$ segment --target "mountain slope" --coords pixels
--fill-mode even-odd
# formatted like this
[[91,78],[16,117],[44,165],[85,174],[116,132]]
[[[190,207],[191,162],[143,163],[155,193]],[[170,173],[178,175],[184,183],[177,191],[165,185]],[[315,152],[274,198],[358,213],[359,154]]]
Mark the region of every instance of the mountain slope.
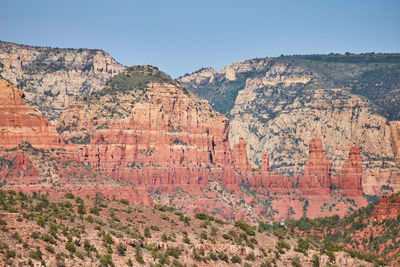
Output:
[[[400,263],[400,237],[399,233],[400,213],[400,193],[384,196],[381,200],[370,204],[366,207],[360,209],[348,216],[341,219],[337,216],[325,218],[317,218],[312,220],[305,218],[295,221],[286,221],[286,230],[289,232],[295,232],[303,236],[314,237],[319,240],[323,240],[325,247],[338,248],[348,251],[352,255],[380,265],[398,266]],[[271,227],[265,227],[271,230]]]
[[[85,264],[104,266],[141,266],[151,264],[178,266],[191,266],[195,264],[201,266],[217,265],[222,266],[282,266],[308,264],[312,261],[325,265],[329,262],[327,254],[319,256],[321,248],[311,245],[307,255],[295,251],[296,241],[290,237],[283,238],[271,234],[255,232],[255,228],[242,221],[238,221],[232,224],[219,220],[208,214],[198,213],[193,217],[187,216],[171,207],[159,206],[152,208],[142,207],[130,204],[126,199],[116,200],[107,200],[101,193],[93,197],[76,197],[69,191],[62,197],[54,198],[44,194],[33,193],[32,195],[10,191],[0,191],[0,263],[11,265],[75,266]],[[351,257],[344,252],[335,252],[335,256],[340,259],[339,266],[373,266],[369,263]]]
[[32,106],[36,108],[49,120],[54,123],[58,119],[71,97],[83,94],[88,94],[102,87],[106,80],[122,71],[125,67],[118,63],[109,55],[102,50],[86,49],[66,49],[43,47],[37,47],[22,45],[0,41],[0,75],[19,87],[24,90],[27,102]]
[[213,107],[227,115],[231,122],[230,140],[234,145],[242,136],[249,145],[250,160],[258,164],[266,151],[270,154],[271,170],[289,176],[301,171],[307,158],[306,149],[310,139],[317,136],[323,139],[332,168],[333,173],[337,173],[346,158],[348,149],[355,144],[361,148],[364,175],[363,187],[366,194],[381,195],[387,187],[397,192],[400,188],[399,153],[399,122],[393,120],[399,119],[398,112],[400,78],[399,74],[400,54],[381,54],[341,55],[287,56],[276,58],[254,59],[233,64],[226,67],[219,73],[211,69],[204,69],[179,79],[184,86],[206,98]]

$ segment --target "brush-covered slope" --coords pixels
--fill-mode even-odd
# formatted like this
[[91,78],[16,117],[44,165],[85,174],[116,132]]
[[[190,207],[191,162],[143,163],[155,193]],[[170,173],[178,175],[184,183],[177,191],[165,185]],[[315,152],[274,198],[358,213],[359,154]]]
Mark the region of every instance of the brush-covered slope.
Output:
[[319,136],[324,142],[328,157],[332,165],[332,172],[337,173],[342,165],[351,146],[355,145],[360,146],[364,173],[363,186],[366,194],[379,195],[384,191],[396,191],[400,190],[399,161],[400,150],[399,135],[400,66],[400,54],[363,54],[357,55],[349,54],[343,55],[334,54],[326,55],[294,56],[284,56],[276,58],[253,59],[229,65],[219,72],[209,68],[200,70],[178,79],[184,86],[204,97],[210,102],[211,106],[230,118],[230,139],[234,145],[242,136],[248,144],[250,160],[258,164],[266,151],[270,154],[271,170],[287,175],[291,175],[301,170],[307,158],[307,145],[312,138]]
[[[318,239],[323,240],[324,246],[328,251],[334,251],[343,250],[347,251],[353,256],[361,258],[378,265],[398,266],[400,263],[400,235],[399,231],[400,217],[400,193],[388,195],[380,200],[356,211],[348,216],[341,219],[337,216],[313,219],[303,218],[299,220],[291,221],[285,221],[286,225],[283,229],[288,232],[294,232],[303,237],[307,237],[308,240]],[[263,225],[264,229],[271,230],[279,228],[279,226]]]
[[25,92],[27,102],[32,106],[36,108],[48,119],[53,123],[58,119],[71,97],[84,94],[88,94],[99,89],[104,85],[106,80],[122,71],[125,67],[116,62],[110,55],[101,50],[89,49],[65,49],[45,47],[38,47],[22,45],[0,41],[0,75],[19,87]]
[[[151,208],[132,205],[126,199],[116,200],[108,200],[101,194],[91,197],[77,197],[69,192],[62,197],[54,198],[44,194],[28,194],[12,191],[0,191],[0,263],[6,265],[41,266],[75,266],[82,265],[105,266],[194,266],[303,266],[314,264],[326,265],[332,263],[317,242],[310,244],[303,253],[296,250],[298,242],[290,236],[257,232],[256,228],[242,221],[227,223],[204,213],[197,213],[193,218],[171,208],[162,205]],[[337,266],[373,266],[367,262],[351,257],[346,253],[340,251],[332,253],[337,260]]]

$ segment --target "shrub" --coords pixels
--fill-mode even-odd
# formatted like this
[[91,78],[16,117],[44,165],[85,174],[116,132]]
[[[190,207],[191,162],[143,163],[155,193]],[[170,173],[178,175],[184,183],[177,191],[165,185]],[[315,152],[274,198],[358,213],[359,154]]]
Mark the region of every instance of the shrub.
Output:
[[78,214],[84,215],[85,213],[86,215],[86,210],[84,204],[82,203],[80,203],[78,207]]
[[246,260],[253,261],[256,259],[254,253],[252,252],[246,256]]
[[224,261],[228,263],[229,261],[228,254],[227,256],[224,252],[220,252],[219,251],[218,256],[219,259]]
[[187,235],[184,235],[183,238],[182,242],[183,241],[185,243],[190,244],[190,240]]
[[213,260],[215,261],[219,259],[218,258],[217,255],[212,252],[210,252],[209,257]]
[[151,234],[149,227],[146,227],[144,231],[144,236],[147,238],[151,238],[152,237]]
[[206,232],[202,232],[200,235],[200,238],[206,240],[208,239],[207,234]]
[[44,228],[45,226],[45,221],[43,217],[44,216],[40,216],[37,220],[37,224],[42,227]]
[[231,262],[234,263],[239,263],[239,265],[242,261],[242,260],[238,255],[234,255],[231,259]]
[[79,204],[83,204],[84,202],[82,198],[78,196],[78,197],[75,198],[75,202]]
[[120,199],[120,202],[125,205],[129,205],[129,201],[126,199]]
[[301,265],[301,263],[299,257],[296,257],[292,259],[292,262],[291,262],[294,267],[300,267]]
[[99,216],[99,211],[100,211],[98,207],[96,206],[95,206],[91,208],[90,207],[89,212],[95,215]]
[[162,254],[159,259],[159,264],[164,265],[164,264],[169,265],[170,263],[170,262],[169,258],[167,254]]
[[119,242],[117,246],[117,253],[121,256],[125,256],[126,249],[126,245],[121,242]]
[[74,243],[70,241],[71,242],[68,242],[65,246],[65,247],[69,252],[74,253],[76,252],[76,247]]
[[115,266],[113,262],[112,258],[110,254],[105,254],[100,256],[100,266],[104,266],[105,267],[110,266],[114,267]]
[[12,236],[12,238],[16,239],[18,242],[22,242],[22,239],[18,232],[15,232]]
[[281,240],[277,242],[277,248],[280,249],[289,249],[291,248],[290,244],[283,240]]
[[200,220],[208,220],[213,221],[214,219],[214,217],[205,213],[201,212],[197,212],[194,217]]
[[53,236],[47,233],[45,233],[41,235],[41,239],[44,241],[52,244],[56,244],[56,241]]
[[75,197],[73,193],[71,192],[67,192],[64,196],[66,197],[64,198],[70,199],[74,199]]
[[40,234],[39,232],[35,231],[33,233],[32,231],[31,237],[35,239],[39,238]]
[[159,227],[155,225],[151,225],[150,228],[151,230],[156,231],[160,231],[160,228]]
[[172,256],[176,258],[176,259],[179,258],[182,253],[182,252],[179,248],[175,247],[169,247],[171,248],[167,248],[166,253],[170,256]]
[[55,249],[50,245],[46,245],[45,249],[49,252],[54,254],[55,253]]
[[141,252],[140,248],[137,248],[136,250],[135,257],[136,261],[142,264],[146,263],[145,262],[143,258],[143,256]]
[[5,254],[6,259],[15,258],[16,254],[17,253],[13,250],[7,249],[6,252],[6,256]]
[[103,242],[110,245],[114,243],[113,239],[109,233],[105,233],[103,236]]
[[243,231],[247,234],[253,236],[255,235],[255,230],[248,224],[244,221],[242,220],[240,220],[235,222],[235,227],[237,227]]
[[320,265],[320,256],[319,258],[318,254],[313,254],[312,261],[312,266],[315,267],[319,267]]
[[39,247],[36,247],[36,250],[31,250],[29,253],[29,257],[34,259],[36,260],[40,260],[42,259],[42,255],[43,255]]

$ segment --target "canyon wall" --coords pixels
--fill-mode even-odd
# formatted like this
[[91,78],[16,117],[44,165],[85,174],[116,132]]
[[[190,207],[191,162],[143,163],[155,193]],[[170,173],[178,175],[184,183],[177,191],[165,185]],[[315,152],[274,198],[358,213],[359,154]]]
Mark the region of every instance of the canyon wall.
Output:
[[307,146],[314,137],[324,139],[326,154],[331,164],[331,174],[338,174],[344,163],[351,147],[358,146],[360,150],[364,174],[363,184],[364,192],[369,195],[382,195],[388,187],[393,191],[400,190],[399,140],[398,91],[400,84],[398,65],[393,65],[390,61],[400,62],[400,54],[365,54],[344,56],[332,54],[332,55],[288,56],[247,60],[229,65],[218,72],[210,68],[206,68],[180,78],[179,81],[187,88],[206,98],[213,107],[230,118],[230,139],[233,145],[238,143],[240,138],[244,138],[248,144],[249,160],[259,166],[265,152],[270,155],[271,170],[288,177],[301,172],[305,166],[307,159]]

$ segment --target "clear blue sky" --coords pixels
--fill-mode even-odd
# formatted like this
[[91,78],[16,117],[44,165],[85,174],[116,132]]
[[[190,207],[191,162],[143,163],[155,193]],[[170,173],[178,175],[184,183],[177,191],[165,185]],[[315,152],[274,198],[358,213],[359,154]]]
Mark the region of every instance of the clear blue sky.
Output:
[[149,64],[157,66],[162,70],[175,77],[209,66],[219,69],[228,64],[249,58],[295,54],[325,53],[336,52],[400,52],[400,0],[378,0],[309,0],[244,1],[224,0],[183,0],[179,1],[169,0],[154,1],[150,0],[130,1],[104,0],[70,0],[66,1],[48,0],[2,0],[0,4],[0,40],[40,46],[83,48],[100,48],[111,54],[116,60],[125,65]]

